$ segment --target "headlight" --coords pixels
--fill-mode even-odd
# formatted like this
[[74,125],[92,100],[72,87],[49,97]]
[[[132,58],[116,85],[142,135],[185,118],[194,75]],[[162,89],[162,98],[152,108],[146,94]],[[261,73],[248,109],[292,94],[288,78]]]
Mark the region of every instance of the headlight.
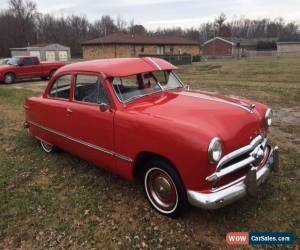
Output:
[[221,140],[217,137],[214,137],[211,141],[209,145],[208,151],[209,161],[209,162],[213,164],[218,162],[220,159],[222,155],[222,144]]
[[271,109],[268,109],[265,114],[265,123],[267,127],[270,127],[272,123],[273,113]]

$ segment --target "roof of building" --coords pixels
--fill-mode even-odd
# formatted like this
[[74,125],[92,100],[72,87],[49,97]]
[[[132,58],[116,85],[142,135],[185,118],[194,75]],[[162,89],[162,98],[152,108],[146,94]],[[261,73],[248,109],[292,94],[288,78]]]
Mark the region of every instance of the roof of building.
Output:
[[67,49],[67,46],[56,43],[40,43],[36,44],[30,45],[26,47],[16,48],[10,48],[10,50],[25,50],[36,49],[43,48],[49,46],[53,46],[53,45],[62,47],[66,47]]
[[200,43],[196,41],[190,40],[182,37],[170,36],[154,35],[130,34],[117,33],[102,37],[101,37],[83,42],[82,45],[92,45],[113,44],[143,44],[164,45],[200,45]]
[[268,38],[255,38],[251,39],[247,38],[229,37],[223,38],[225,37],[215,37],[203,43],[203,45],[207,44],[217,39],[228,43],[234,45],[238,45],[236,44],[240,43],[240,45],[244,46],[248,45],[249,46],[253,45],[257,45],[257,43],[261,41],[268,42],[276,41],[279,39],[274,37]]
[[114,77],[118,76],[120,77],[132,75],[140,73],[163,70],[173,70],[177,68],[177,67],[162,59],[157,58],[145,57],[140,58],[124,58],[104,59],[94,60],[75,63],[64,66],[57,70],[57,75],[61,72],[72,71],[78,71],[95,72],[99,73],[104,74],[105,77]]

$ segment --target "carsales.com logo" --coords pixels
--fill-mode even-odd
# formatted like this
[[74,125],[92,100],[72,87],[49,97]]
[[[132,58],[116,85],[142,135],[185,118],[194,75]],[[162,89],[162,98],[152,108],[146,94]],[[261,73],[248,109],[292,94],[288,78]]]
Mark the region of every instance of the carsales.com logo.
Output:
[[293,244],[294,242],[294,234],[290,232],[228,232],[226,236],[226,242],[230,245],[249,245],[268,244]]

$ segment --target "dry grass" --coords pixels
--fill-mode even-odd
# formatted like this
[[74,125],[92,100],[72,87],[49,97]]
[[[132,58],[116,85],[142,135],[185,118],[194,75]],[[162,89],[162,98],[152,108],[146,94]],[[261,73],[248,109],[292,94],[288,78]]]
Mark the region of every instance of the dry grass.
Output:
[[291,231],[299,236],[299,195],[300,185],[299,158],[300,132],[299,128],[300,118],[299,100],[300,96],[300,59],[260,59],[255,61],[240,60],[218,61],[209,61],[179,68],[179,76],[194,88],[241,96],[268,103],[274,108],[276,116],[271,135],[272,140],[281,147],[281,168],[260,190],[257,199],[247,198],[224,208],[214,211],[206,211],[194,208],[182,218],[174,220],[163,217],[150,208],[139,186],[134,183],[129,183],[64,152],[52,155],[46,155],[40,149],[38,143],[20,128],[23,121],[22,103],[25,97],[32,94],[37,95],[42,87],[35,83],[17,84],[9,86],[0,86],[0,146],[0,248],[16,249],[51,248],[91,249],[116,248],[125,249],[132,248],[209,249],[213,248],[220,249],[226,247],[225,236],[227,231]]

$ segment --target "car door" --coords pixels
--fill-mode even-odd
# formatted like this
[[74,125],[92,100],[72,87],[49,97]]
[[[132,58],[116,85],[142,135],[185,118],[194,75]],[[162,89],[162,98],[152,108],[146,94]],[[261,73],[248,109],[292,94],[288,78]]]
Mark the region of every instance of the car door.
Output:
[[30,57],[23,57],[25,58],[21,58],[19,69],[18,71],[19,71],[18,77],[21,78],[30,78],[34,77],[33,64],[32,58]]
[[39,57],[32,57],[33,64],[32,67],[32,76],[30,77],[37,78],[42,76],[42,67],[38,58]]
[[102,80],[97,74],[79,73],[74,76],[73,91],[73,100],[69,104],[69,113],[68,117],[70,126],[69,131],[69,135],[80,144],[80,148],[78,148],[76,154],[80,154],[89,160],[100,166],[115,172],[114,143],[114,132],[113,127],[114,111],[110,108],[104,111],[100,111],[99,106],[100,103],[110,106],[110,101]]
[[69,129],[68,118],[68,106],[70,99],[72,76],[71,74],[65,74],[57,77],[53,82],[48,92],[44,97],[44,101],[37,107],[39,116],[35,120],[39,121],[39,125],[41,125],[47,133],[47,141],[59,147],[67,149],[72,145],[69,144],[73,142],[68,139]]

